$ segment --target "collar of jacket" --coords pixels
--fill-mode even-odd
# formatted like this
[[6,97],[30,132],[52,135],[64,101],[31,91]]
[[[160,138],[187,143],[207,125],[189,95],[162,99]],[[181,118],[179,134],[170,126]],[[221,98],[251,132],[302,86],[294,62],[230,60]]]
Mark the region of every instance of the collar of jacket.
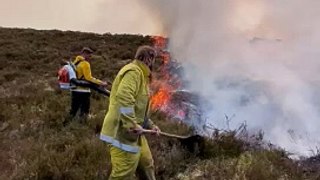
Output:
[[80,55],[76,56],[76,57],[73,63],[77,63],[79,61],[85,61],[85,58],[83,56]]
[[147,65],[142,62],[138,60],[134,60],[133,63],[134,64],[136,65],[142,70],[145,77],[149,77],[151,73],[150,69]]

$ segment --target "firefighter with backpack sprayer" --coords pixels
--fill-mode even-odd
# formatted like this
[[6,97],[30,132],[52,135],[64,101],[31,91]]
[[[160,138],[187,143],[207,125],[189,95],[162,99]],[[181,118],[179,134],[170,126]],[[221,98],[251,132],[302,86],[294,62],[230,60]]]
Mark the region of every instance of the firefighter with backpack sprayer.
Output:
[[[64,125],[65,125],[70,121],[75,118],[76,114],[80,109],[80,113],[79,117],[81,122],[86,122],[89,113],[90,107],[90,101],[91,91],[89,87],[77,86],[75,88],[71,88],[71,108],[69,114],[64,123]],[[72,63],[72,64],[75,69],[76,75],[76,79],[81,80],[83,80],[95,85],[107,87],[107,83],[98,79],[94,78],[91,74],[91,70],[89,61],[91,60],[91,56],[93,52],[93,50],[87,47],[84,47],[81,52],[81,55],[77,56],[73,62]]]

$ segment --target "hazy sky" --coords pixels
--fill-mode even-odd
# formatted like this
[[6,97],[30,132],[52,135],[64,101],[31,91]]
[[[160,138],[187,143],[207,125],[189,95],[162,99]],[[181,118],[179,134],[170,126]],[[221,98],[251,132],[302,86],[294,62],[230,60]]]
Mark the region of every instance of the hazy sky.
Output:
[[144,10],[142,3],[139,3],[138,0],[0,0],[1,4],[0,9],[0,26],[5,27],[28,27],[38,29],[54,29],[69,30],[86,31],[102,33],[108,32],[117,33],[127,33],[150,34],[158,34],[162,31],[157,25],[156,19],[150,16],[147,10]]

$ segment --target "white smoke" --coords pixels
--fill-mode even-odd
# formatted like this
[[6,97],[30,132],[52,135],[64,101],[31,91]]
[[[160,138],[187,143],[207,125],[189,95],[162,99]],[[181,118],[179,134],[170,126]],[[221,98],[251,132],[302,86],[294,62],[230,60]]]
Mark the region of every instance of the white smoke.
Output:
[[243,0],[239,1],[229,0],[141,0],[151,13],[156,14],[170,40],[170,49],[174,58],[183,63],[186,69],[186,78],[191,82],[190,88],[204,96],[210,101],[210,111],[206,114],[212,124],[220,128],[226,128],[225,115],[231,116],[235,114],[230,123],[230,128],[237,128],[244,120],[252,131],[262,129],[265,133],[265,138],[289,151],[303,155],[310,155],[310,150],[314,150],[319,145],[320,127],[320,63],[318,59],[320,55],[320,26],[318,22],[320,1],[308,0],[304,1],[296,0],[285,1],[269,0]]

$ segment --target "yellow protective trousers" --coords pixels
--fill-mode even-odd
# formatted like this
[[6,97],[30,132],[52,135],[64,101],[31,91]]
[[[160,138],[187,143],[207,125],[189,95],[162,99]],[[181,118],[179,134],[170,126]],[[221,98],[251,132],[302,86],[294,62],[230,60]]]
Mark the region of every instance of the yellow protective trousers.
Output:
[[110,147],[111,162],[112,168],[111,175],[109,176],[109,180],[130,180],[134,179],[136,171],[137,170],[139,179],[153,180],[157,179],[155,178],[154,167],[154,163],[150,149],[147,141],[145,137],[146,136],[140,136],[139,141],[140,147],[140,151],[137,153],[133,153],[125,151],[113,146]]

